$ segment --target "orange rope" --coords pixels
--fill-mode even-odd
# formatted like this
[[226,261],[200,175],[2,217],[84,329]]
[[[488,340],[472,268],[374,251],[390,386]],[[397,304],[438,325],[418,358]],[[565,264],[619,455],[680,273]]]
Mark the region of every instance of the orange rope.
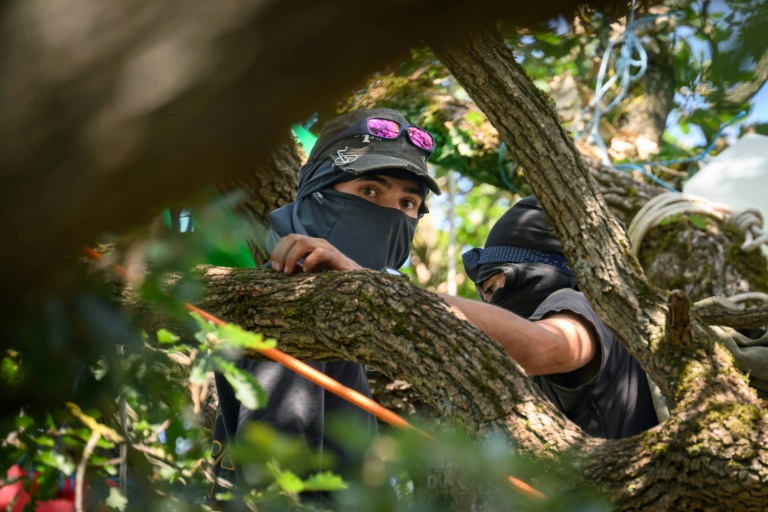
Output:
[[[352,389],[345,386],[303,362],[275,348],[268,348],[259,351],[269,358],[285,366],[323,388],[335,394],[366,411],[374,415],[381,420],[397,427],[413,429],[432,439],[426,432],[418,430],[401,417],[385,408],[366,396]],[[199,308],[189,303],[184,303],[185,309],[198,314],[203,318],[221,326],[226,325],[226,322]]]
[[[372,414],[381,420],[396,427],[413,429],[429,439],[434,440],[429,434],[413,426],[403,418],[356,391],[345,386],[303,362],[275,348],[267,348],[259,351],[269,358],[283,365],[306,378],[312,382]],[[509,476],[508,483],[515,489],[523,495],[540,499],[545,497],[542,493],[519,479]],[[185,301],[184,306],[188,311],[196,313],[206,320],[218,326],[224,326],[229,324],[215,316]],[[105,257],[96,251],[89,247],[84,247],[85,253],[94,260],[101,260]],[[127,269],[117,264],[113,264],[114,270],[120,276],[124,278],[127,274]]]

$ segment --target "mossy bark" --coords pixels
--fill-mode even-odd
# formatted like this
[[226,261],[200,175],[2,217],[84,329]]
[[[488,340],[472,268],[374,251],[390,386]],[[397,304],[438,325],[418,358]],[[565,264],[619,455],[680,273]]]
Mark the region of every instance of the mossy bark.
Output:
[[681,289],[691,297],[694,302],[713,296],[729,297],[736,294],[754,291],[768,291],[768,262],[761,251],[743,252],[740,247],[744,242],[744,235],[733,226],[714,219],[701,217],[705,223],[694,224],[686,215],[670,219],[662,225],[651,229],[643,240],[638,257],[648,277],[655,285],[665,289]]

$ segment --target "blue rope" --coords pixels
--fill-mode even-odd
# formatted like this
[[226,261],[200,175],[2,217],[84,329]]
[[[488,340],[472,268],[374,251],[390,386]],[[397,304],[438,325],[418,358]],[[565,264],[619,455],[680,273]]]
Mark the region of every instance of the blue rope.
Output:
[[646,162],[619,164],[613,166],[619,170],[638,170],[658,184],[667,189],[678,193],[679,191],[667,183],[658,178],[651,173],[645,170],[642,166],[667,166],[676,164],[689,163],[700,161],[710,154],[716,143],[726,129],[747,115],[747,111],[741,111],[729,121],[722,125],[709,144],[700,154],[693,157],[668,160],[664,160],[656,162]]
[[705,158],[713,150],[716,143],[723,133],[725,129],[732,125],[747,115],[747,111],[741,111],[729,121],[721,126],[719,130],[715,135],[710,143],[704,150],[702,153],[694,157],[669,160],[657,162],[640,163],[639,165],[666,166],[674,164],[697,162]]
[[[625,30],[620,36],[609,42],[604,53],[596,82],[595,96],[579,115],[575,126],[580,126],[585,113],[593,111],[592,119],[584,125],[584,129],[578,130],[574,133],[575,140],[582,140],[586,138],[588,143],[593,143],[599,147],[603,155],[602,160],[605,165],[611,165],[608,155],[608,149],[599,134],[599,123],[602,115],[610,111],[626,97],[631,83],[643,76],[647,68],[647,54],[635,32],[636,27],[664,17],[679,19],[685,15],[679,11],[647,17],[636,20],[634,18],[636,1],[632,0],[631,8]],[[722,126],[709,145],[701,154],[696,157],[654,162],[620,164],[613,166],[620,170],[638,170],[657,184],[671,191],[680,192],[674,187],[645,170],[642,166],[666,166],[675,164],[696,162],[706,157],[712,150],[716,142],[726,128],[745,116],[747,112],[741,112],[726,124]],[[601,109],[600,102],[615,83],[618,93],[606,107]],[[615,58],[614,75],[603,84],[609,64]],[[614,57],[614,48],[620,44],[618,57]],[[632,72],[634,66],[638,71]],[[637,53],[638,58],[632,58]]]
[[[593,112],[592,119],[584,125],[583,129],[577,129],[574,134],[575,140],[582,140],[586,138],[588,143],[593,143],[599,147],[603,156],[602,160],[605,165],[610,165],[608,150],[599,134],[599,125],[602,115],[612,110],[627,96],[630,84],[643,76],[647,69],[648,60],[647,53],[640,40],[635,34],[635,30],[639,26],[656,20],[663,17],[679,18],[683,14],[677,11],[635,20],[635,0],[633,0],[626,27],[622,34],[615,39],[610,41],[604,53],[596,82],[596,95],[582,111],[577,119],[576,126],[580,126],[585,115],[589,110]],[[614,85],[619,89],[613,99],[605,108],[601,108],[600,102]],[[615,59],[613,76],[604,83],[609,64]],[[618,58],[614,56],[614,49],[619,46]]]
[[517,190],[508,179],[507,174],[503,166],[502,160],[503,152],[506,146],[504,142],[502,142],[499,149],[498,158],[498,164],[501,178],[504,183],[514,194],[518,194]]
[[613,167],[619,170],[623,170],[627,171],[632,170],[638,170],[653,181],[665,188],[673,192],[680,192],[669,184],[654,175],[637,164],[618,164]]

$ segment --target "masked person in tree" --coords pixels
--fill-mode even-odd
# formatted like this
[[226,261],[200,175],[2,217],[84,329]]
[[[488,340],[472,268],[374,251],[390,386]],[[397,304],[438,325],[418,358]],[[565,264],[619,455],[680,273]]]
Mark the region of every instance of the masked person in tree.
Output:
[[[440,194],[439,185],[429,176],[426,162],[434,150],[434,139],[426,130],[408,124],[400,113],[388,109],[355,110],[334,119],[323,129],[299,175],[299,187],[295,201],[268,214],[271,227],[267,242],[271,255],[270,268],[285,273],[331,270],[379,269],[392,272],[402,266],[409,257],[412,240],[418,221],[427,211],[425,199],[429,191]],[[266,423],[281,433],[301,437],[308,449],[332,451],[337,462],[336,471],[342,474],[354,464],[349,453],[325,436],[325,422],[331,416],[366,425],[372,437],[377,430],[375,417],[314,384],[277,363],[242,360],[240,366],[253,374],[270,396],[264,409],[250,410],[239,403],[232,388],[221,374],[215,375],[220,404],[215,427],[212,455],[215,474],[228,480],[248,485],[248,469],[234,463],[227,449],[242,433],[246,425],[256,421]],[[348,387],[370,397],[370,390],[363,365],[353,362],[335,361],[307,363]],[[208,498],[215,497],[215,484]]]
[[631,436],[655,426],[658,422],[646,374],[639,364],[619,342],[612,331],[602,322],[578,287],[576,280],[535,196],[529,196],[519,201],[506,212],[490,231],[484,249],[473,249],[463,254],[465,270],[485,303],[447,296],[442,297],[461,311],[484,332],[502,345],[507,353],[521,365],[528,375],[534,376],[537,383],[559,410],[591,436],[603,438],[622,438]]

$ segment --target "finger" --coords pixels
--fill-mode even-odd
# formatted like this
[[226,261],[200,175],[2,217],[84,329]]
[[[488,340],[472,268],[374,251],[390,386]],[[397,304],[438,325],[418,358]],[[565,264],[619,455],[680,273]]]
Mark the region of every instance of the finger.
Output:
[[299,235],[294,241],[294,242],[285,255],[283,265],[283,272],[286,274],[292,274],[297,267],[302,267],[300,260],[309,256],[312,252],[316,250],[323,240],[313,238]]
[[298,242],[291,245],[291,246],[285,255],[283,265],[283,273],[288,274],[292,274],[294,270],[299,259],[304,256],[304,250],[301,246],[301,242]]
[[363,268],[330,244],[328,248],[317,248],[309,255],[304,259],[304,272],[327,270],[358,270]]
[[333,258],[333,254],[332,252],[322,248],[315,248],[311,253],[305,256],[304,261],[303,271],[308,272],[319,271],[327,269],[333,269],[331,262]]
[[296,242],[297,238],[289,234],[288,236],[281,238],[271,255],[271,259],[272,267],[274,270],[279,272],[283,270],[285,263],[286,256]]

